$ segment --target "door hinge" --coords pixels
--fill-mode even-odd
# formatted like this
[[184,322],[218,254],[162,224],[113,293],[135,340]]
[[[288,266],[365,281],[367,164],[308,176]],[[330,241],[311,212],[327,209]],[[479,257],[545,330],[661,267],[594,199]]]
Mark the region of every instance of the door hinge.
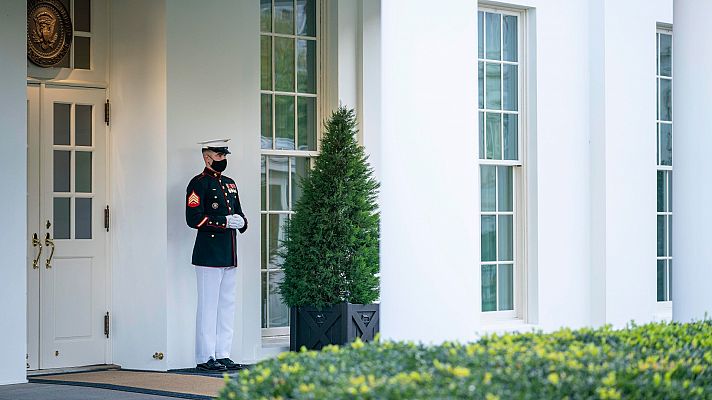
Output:
[[104,228],[105,228],[108,233],[109,231],[110,214],[110,210],[108,205],[107,205],[104,211]]
[[105,122],[108,127],[110,124],[110,103],[108,99],[107,98],[105,105]]
[[110,321],[109,323],[110,315],[107,311],[104,317],[104,333],[107,339],[108,337],[109,339],[110,325]]

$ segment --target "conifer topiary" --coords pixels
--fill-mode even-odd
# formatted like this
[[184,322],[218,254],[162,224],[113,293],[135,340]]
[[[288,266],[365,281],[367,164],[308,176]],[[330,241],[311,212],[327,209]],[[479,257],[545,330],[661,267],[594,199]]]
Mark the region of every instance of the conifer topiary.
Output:
[[379,294],[379,217],[376,200],[379,183],[375,180],[364,149],[356,140],[357,127],[355,112],[342,106],[331,117],[325,124],[320,153],[314,160],[314,168],[301,181],[303,192],[293,209],[294,213],[286,226],[286,236],[282,249],[284,278],[279,287],[284,301],[289,306],[315,306],[321,308],[340,303],[369,304],[376,300]]

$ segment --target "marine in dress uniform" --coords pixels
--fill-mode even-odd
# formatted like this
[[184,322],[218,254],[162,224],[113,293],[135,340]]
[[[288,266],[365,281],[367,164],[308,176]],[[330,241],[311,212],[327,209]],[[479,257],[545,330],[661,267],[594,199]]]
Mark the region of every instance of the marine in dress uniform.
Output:
[[235,363],[229,358],[231,349],[235,308],[236,280],[238,262],[237,245],[237,232],[244,233],[247,229],[247,221],[240,203],[237,185],[234,180],[222,174],[227,164],[226,155],[230,154],[227,145],[229,139],[208,141],[200,143],[206,167],[203,172],[192,179],[186,188],[186,223],[198,231],[192,255],[192,262],[196,271],[198,297],[196,319],[196,343],[195,347],[197,368],[210,371],[224,371],[228,369],[241,369],[241,365]]

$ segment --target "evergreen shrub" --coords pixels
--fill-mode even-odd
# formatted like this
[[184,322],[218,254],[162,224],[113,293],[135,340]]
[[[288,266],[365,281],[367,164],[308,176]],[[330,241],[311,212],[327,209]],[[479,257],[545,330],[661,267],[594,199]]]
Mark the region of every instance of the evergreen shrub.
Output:
[[284,278],[279,287],[284,301],[289,307],[308,306],[325,307],[344,302],[359,304],[369,304],[376,300],[379,294],[379,216],[376,203],[378,186],[363,148],[356,140],[357,124],[354,111],[341,106],[326,123],[320,153],[314,160],[314,168],[301,180],[302,194],[293,209],[294,213],[286,226],[286,238],[282,246]]

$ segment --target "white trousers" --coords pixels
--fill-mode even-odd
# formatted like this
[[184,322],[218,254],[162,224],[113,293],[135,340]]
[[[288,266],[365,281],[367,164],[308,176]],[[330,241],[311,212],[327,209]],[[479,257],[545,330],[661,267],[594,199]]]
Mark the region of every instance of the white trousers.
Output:
[[206,363],[210,358],[217,359],[230,357],[233,335],[233,328],[236,299],[236,285],[237,267],[224,268],[216,267],[205,267],[195,266],[197,279],[196,341],[195,347],[196,363]]

